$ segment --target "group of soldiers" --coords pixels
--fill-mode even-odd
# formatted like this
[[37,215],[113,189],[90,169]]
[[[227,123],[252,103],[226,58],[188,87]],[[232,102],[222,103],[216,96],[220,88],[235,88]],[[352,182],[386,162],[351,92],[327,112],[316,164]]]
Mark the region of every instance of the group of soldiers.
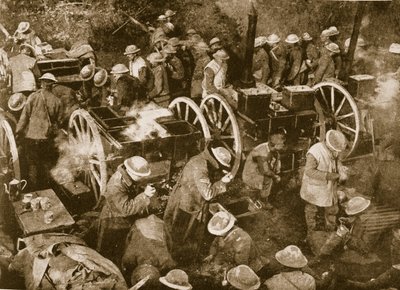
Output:
[[[236,218],[226,211],[216,211],[210,219],[209,202],[226,191],[233,178],[230,172],[232,160],[228,150],[209,143],[204,151],[192,157],[185,166],[169,196],[163,220],[149,213],[158,196],[155,187],[148,181],[151,171],[148,161],[138,155],[128,158],[110,178],[103,196],[98,222],[94,224],[97,238],[96,250],[125,269],[133,284],[142,283],[144,289],[193,289],[187,273],[175,268],[198,260],[207,245],[206,258],[201,258],[202,270],[219,283],[210,282],[210,290],[228,286],[234,289],[327,289],[332,283],[332,273],[327,272],[321,278],[310,269],[307,258],[296,245],[288,246],[267,259],[247,232],[235,224]],[[6,105],[17,121],[16,132],[18,142],[23,141],[28,166],[29,184],[33,190],[48,186],[48,173],[57,156],[54,139],[74,109],[83,106],[111,106],[124,113],[136,103],[152,101],[165,108],[174,97],[188,95],[198,103],[206,95],[217,93],[225,97],[229,102],[233,92],[228,72],[231,57],[220,38],[214,37],[207,43],[195,29],[188,29],[183,39],[176,37],[175,12],[169,10],[157,18],[158,27],[152,29],[150,53],[145,57],[139,47],[133,44],[126,47],[127,64],[115,64],[109,71],[97,65],[93,49],[85,42],[71,48],[66,55],[78,57],[84,65],[80,72],[81,87],[78,93],[59,83],[53,74],[47,73],[39,76],[35,64],[42,56],[44,46],[26,21],[22,22],[13,37],[20,45],[19,54],[8,59],[4,50],[0,50],[2,82],[11,86],[12,94]],[[313,145],[308,152],[300,196],[306,203],[305,214],[309,240],[320,233],[318,229],[322,223],[323,231],[331,234],[323,243],[315,259],[323,259],[332,254],[332,248],[345,241],[347,246],[366,251],[356,235],[348,230],[361,223],[359,216],[371,203],[363,197],[354,197],[344,206],[346,216],[337,227],[339,206],[346,198],[338,193],[337,184],[347,179],[346,168],[340,164],[339,154],[346,148],[347,140],[339,131],[329,130],[324,141]],[[321,32],[319,49],[307,32],[300,38],[294,34],[289,34],[283,42],[277,34],[257,37],[254,44],[253,77],[257,81],[279,89],[284,85],[314,84],[328,78],[341,78],[345,50],[336,40],[339,32],[335,26]],[[268,199],[273,186],[280,183],[280,152],[284,147],[287,132],[280,130],[270,134],[269,140],[253,149],[245,162],[242,178],[245,185],[257,191],[264,209],[272,209]],[[371,289],[368,283],[346,282],[353,287]],[[208,246],[204,232],[206,228],[213,240]],[[125,240],[134,241],[133,246],[126,245]],[[399,266],[395,265],[393,272],[398,275]],[[36,79],[40,80],[40,89],[36,83]],[[317,214],[323,211],[322,220]],[[12,76],[11,80],[6,77],[9,72]],[[359,41],[359,47],[366,45]]]

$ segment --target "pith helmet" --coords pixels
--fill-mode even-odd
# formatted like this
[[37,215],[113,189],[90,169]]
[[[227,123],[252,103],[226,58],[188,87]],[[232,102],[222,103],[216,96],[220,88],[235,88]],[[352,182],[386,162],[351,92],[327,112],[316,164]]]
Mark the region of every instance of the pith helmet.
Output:
[[349,200],[347,205],[345,209],[346,214],[349,215],[355,215],[362,212],[368,208],[371,202],[371,201],[359,196],[358,197],[354,197]]
[[94,80],[94,84],[96,87],[100,87],[104,85],[107,82],[108,74],[106,70],[102,68],[96,73],[95,74],[93,80]]
[[303,255],[301,251],[297,246],[293,245],[289,245],[284,249],[280,251],[278,251],[275,255],[276,260],[283,265],[288,267],[295,268],[301,268],[305,267],[308,263],[308,262],[307,258]]
[[189,282],[189,278],[185,271],[179,269],[175,269],[168,272],[167,275],[159,278],[159,281],[170,288],[180,290],[191,290],[192,286]]
[[145,177],[150,175],[152,173],[151,172],[148,161],[142,157],[138,156],[134,156],[130,158],[125,160],[124,163],[127,173],[132,177]]
[[95,67],[93,65],[89,64],[83,67],[80,72],[80,76],[83,81],[87,81],[93,78],[93,77],[95,73]]
[[119,74],[128,73],[129,71],[129,69],[123,64],[117,64],[113,66],[111,72],[109,73],[114,74]]
[[222,211],[215,213],[213,217],[210,220],[207,226],[208,231],[212,234],[218,236],[222,236],[228,232],[233,227],[235,222],[235,218],[230,214],[226,212]]
[[256,274],[249,266],[245,265],[239,265],[229,270],[227,274],[227,279],[229,283],[230,284],[237,289],[244,290],[254,290],[259,289],[260,285],[261,285],[259,277]]
[[231,155],[229,151],[226,148],[222,147],[217,147],[215,148],[211,148],[212,153],[217,161],[221,164],[226,167],[229,167],[230,165],[231,159]]
[[42,75],[39,79],[40,80],[45,80],[53,82],[57,82],[56,78],[55,77],[52,73],[46,73]]
[[347,146],[347,140],[343,133],[339,131],[335,130],[329,130],[326,134],[326,138],[325,138],[327,146],[332,150],[337,152],[341,152],[345,150]]

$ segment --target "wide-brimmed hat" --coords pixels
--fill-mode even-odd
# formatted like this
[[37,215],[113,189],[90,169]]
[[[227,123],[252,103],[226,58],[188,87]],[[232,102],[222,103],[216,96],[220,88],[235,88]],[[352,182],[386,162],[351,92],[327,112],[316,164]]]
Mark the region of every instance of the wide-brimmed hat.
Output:
[[123,64],[117,64],[113,66],[110,72],[112,74],[119,74],[128,73],[129,71],[129,69]]
[[[221,44],[221,39],[217,38],[219,37],[215,37],[211,39],[210,42],[210,46],[211,46],[218,43]],[[222,45],[221,46],[222,48]]]
[[167,17],[164,15],[159,15],[157,19],[159,21],[167,21]]
[[311,41],[313,39],[310,35],[309,33],[305,32],[304,34],[303,32],[302,39],[305,41]]
[[249,266],[245,265],[240,265],[238,266],[233,268],[228,271],[227,275],[227,279],[230,284],[231,285],[237,289],[246,290],[255,290],[259,288],[261,284],[260,279],[256,274]]
[[188,35],[193,34],[197,34],[197,31],[196,30],[191,28],[192,29],[188,29],[186,33]]
[[173,11],[169,9],[165,11],[164,15],[167,17],[171,17],[175,15],[176,15],[176,11]]
[[392,53],[396,54],[400,54],[400,44],[398,43],[392,43],[389,48],[389,52]]
[[97,72],[96,72],[93,78],[94,85],[97,87],[100,87],[106,84],[108,78],[108,74],[106,70],[102,68]]
[[232,157],[230,153],[226,148],[222,147],[217,147],[215,148],[211,148],[211,151],[216,160],[221,164],[226,167],[229,167]]
[[320,35],[321,38],[325,37],[326,38],[330,36],[330,31],[327,29],[326,29],[322,31]]
[[338,45],[335,43],[332,42],[328,43],[326,46],[325,44],[325,48],[331,52],[335,53],[337,53],[335,54],[340,53],[340,49]]
[[57,81],[55,77],[52,73],[46,73],[42,75],[39,79],[40,80],[44,80],[53,82],[57,82]]
[[30,26],[30,23],[28,22],[20,22],[16,31],[20,33],[23,33],[29,30]]
[[277,34],[272,34],[268,36],[267,39],[267,43],[270,44],[274,44],[280,42],[281,39],[280,38]]
[[207,228],[210,233],[217,236],[222,236],[228,232],[233,227],[235,222],[235,218],[230,214],[224,211],[220,211],[220,212],[215,213],[208,223]]
[[133,157],[126,159],[124,162],[125,167],[128,174],[132,177],[145,177],[150,175],[151,174],[151,170],[147,161],[147,160],[142,157],[138,156],[133,156]]
[[260,47],[266,44],[267,42],[267,37],[265,36],[260,36],[256,38],[255,37],[255,41],[254,46],[255,48]]
[[330,149],[337,152],[341,152],[345,150],[347,146],[347,140],[343,133],[337,130],[329,130],[326,134],[325,140],[327,145],[329,148]]
[[151,63],[161,63],[165,61],[165,59],[162,54],[157,52],[154,52],[152,53],[147,56],[147,60]]
[[174,31],[175,27],[171,22],[168,22],[164,24],[164,30],[166,33]]
[[336,26],[332,26],[328,28],[329,33],[329,37],[330,36],[338,35],[339,33],[339,32]]
[[88,81],[88,80],[92,79],[95,74],[95,66],[90,64],[88,64],[83,67],[80,72],[80,78],[84,81]]
[[146,279],[148,281],[144,284],[151,285],[157,285],[160,277],[160,274],[157,268],[151,265],[147,264],[141,264],[134,269],[131,275],[131,284],[134,285],[141,281],[142,280]]
[[213,58],[221,60],[228,60],[230,58],[226,51],[222,49],[219,50],[213,54]]
[[291,44],[298,43],[300,39],[299,38],[296,34],[290,34],[286,37],[285,42]]
[[288,267],[295,268],[301,268],[305,267],[308,263],[308,262],[307,258],[303,255],[301,251],[297,246],[293,245],[288,246],[282,250],[277,252],[275,255],[276,260],[281,264]]
[[174,47],[178,47],[180,44],[179,38],[175,37],[173,37],[168,40],[168,44]]
[[10,110],[14,111],[18,111],[22,110],[25,104],[27,99],[25,95],[21,93],[16,93],[12,95],[11,95],[8,101],[8,106]]
[[161,283],[173,289],[182,290],[191,290],[192,286],[189,282],[189,278],[185,271],[179,269],[176,269],[169,271],[166,276],[160,277],[159,280]]
[[354,215],[358,214],[362,212],[368,208],[371,202],[371,201],[362,197],[358,196],[359,197],[354,197],[349,200],[345,209],[346,214],[349,215]]
[[177,52],[176,48],[168,44],[169,45],[164,46],[163,50],[161,51],[168,54],[173,54],[177,53]]
[[140,52],[138,51],[142,50],[135,45],[128,45],[125,50],[124,55],[134,54]]

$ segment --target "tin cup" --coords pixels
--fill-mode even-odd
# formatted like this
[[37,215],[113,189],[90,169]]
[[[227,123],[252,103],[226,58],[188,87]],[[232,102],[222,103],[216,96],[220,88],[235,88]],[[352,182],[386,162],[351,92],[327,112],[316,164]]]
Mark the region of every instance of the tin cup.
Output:
[[32,199],[30,203],[31,203],[31,207],[33,211],[38,211],[40,208],[41,198],[39,197],[37,198]]
[[46,224],[50,224],[54,219],[54,215],[53,211],[45,211],[44,216],[44,223]]
[[29,194],[24,194],[22,202],[25,203],[30,203],[33,197],[33,194],[31,193],[27,193]]
[[43,197],[42,199],[41,197],[40,204],[41,209],[46,211],[50,209],[51,208],[51,204],[49,198],[47,197]]

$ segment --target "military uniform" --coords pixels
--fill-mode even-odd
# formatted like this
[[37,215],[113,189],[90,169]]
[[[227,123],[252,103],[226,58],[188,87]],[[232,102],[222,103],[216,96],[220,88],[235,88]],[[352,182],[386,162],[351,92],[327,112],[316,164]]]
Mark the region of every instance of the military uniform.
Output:
[[152,73],[154,76],[154,88],[149,92],[148,97],[154,101],[154,102],[163,107],[168,107],[168,105],[170,101],[170,93],[169,88],[168,77],[166,69],[164,65],[164,63],[161,63],[152,68]]
[[302,53],[301,49],[298,45],[294,45],[294,46],[290,48],[288,52],[287,65],[287,74],[285,82],[288,84],[293,85],[300,85],[300,71],[302,64]]
[[194,99],[198,99],[202,97],[202,85],[204,69],[211,60],[211,59],[206,52],[203,55],[196,60],[196,62],[192,78],[191,85],[191,97]]
[[124,165],[120,165],[115,173],[113,174],[108,182],[106,190],[104,194],[104,204],[99,219],[99,227],[97,247],[97,251],[104,252],[104,255],[114,261],[118,261],[122,253],[124,240],[136,216],[145,213],[150,203],[150,198],[144,194],[144,189],[134,182],[127,172]]
[[138,79],[141,86],[146,89],[147,92],[151,91],[154,87],[154,75],[153,75],[148,63],[142,57],[138,56],[134,61],[130,61],[128,67],[130,71],[130,75]]
[[270,74],[269,61],[269,57],[268,53],[263,49],[265,48],[260,47],[254,54],[253,59],[253,63],[252,67],[253,73],[253,78],[254,76],[256,82],[261,82],[259,83],[267,84]]
[[299,271],[294,271],[292,272],[283,272],[276,275],[265,281],[264,285],[271,290],[316,290],[316,282],[314,278],[310,275],[306,273]]
[[12,76],[12,93],[23,92],[31,92],[36,91],[36,83],[33,71],[36,61],[35,59],[25,54],[21,53],[16,56],[10,58],[9,62],[10,64],[10,68]]
[[286,64],[286,54],[287,56],[286,50],[283,45],[280,42],[278,45],[274,47],[269,50],[270,60],[271,76],[272,82],[272,86],[275,88],[279,86],[282,80],[282,79]]
[[184,66],[183,66],[182,62],[177,56],[173,56],[173,57],[167,60],[166,63],[170,93],[173,98],[178,96],[183,93],[183,85],[185,74]]
[[321,55],[318,61],[318,65],[315,71],[315,76],[313,81],[313,85],[318,83],[328,78],[335,78],[335,64],[333,59],[329,52],[326,48],[322,48],[321,51]]
[[[166,230],[169,236],[170,249],[174,250],[182,246],[187,229],[191,227],[192,231],[196,230],[195,224],[205,223],[205,215],[208,214],[206,208],[206,203],[216,196],[226,191],[226,184],[219,180],[213,183],[210,179],[211,174],[210,170],[218,170],[219,166],[218,162],[211,156],[210,151],[206,150],[201,153],[191,158],[185,166],[175,186],[170,195],[164,215],[164,219]],[[195,242],[196,236],[191,238]]]
[[49,170],[56,159],[56,151],[54,145],[54,139],[61,124],[63,116],[62,103],[52,92],[44,89],[40,89],[30,95],[22,112],[16,130],[18,136],[25,137],[25,151],[27,155],[27,159],[29,168],[29,183],[34,188],[47,186]]
[[121,76],[112,83],[112,93],[113,91],[116,98],[113,105],[119,107],[131,107],[136,101],[140,100],[144,100],[144,96],[145,94],[143,89],[140,84],[139,80],[127,74]]

